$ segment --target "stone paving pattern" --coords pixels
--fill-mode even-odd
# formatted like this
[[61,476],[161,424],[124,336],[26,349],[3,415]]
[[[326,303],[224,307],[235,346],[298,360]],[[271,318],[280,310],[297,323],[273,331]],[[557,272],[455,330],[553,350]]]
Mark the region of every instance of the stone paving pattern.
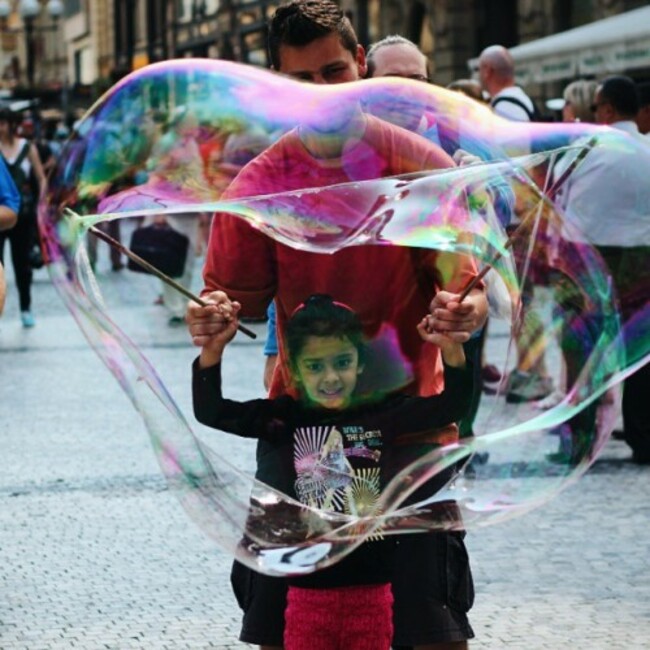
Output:
[[[34,293],[35,329],[21,329],[13,287],[0,326],[2,416],[0,424],[0,642],[1,650],[122,649],[237,649],[250,647],[237,641],[240,614],[229,588],[229,559],[195,526],[167,487],[152,453],[144,425],[113,378],[85,342],[43,270],[37,272]],[[467,534],[478,596],[471,617],[476,634],[472,649],[650,649],[650,469],[631,465],[625,443],[611,440],[587,475],[544,507],[522,517]],[[99,276],[123,307],[115,317],[131,324],[140,343],[190,420],[190,365],[195,353],[183,328],[168,329],[163,308],[141,305],[144,288],[153,301],[158,290],[153,279],[126,273],[114,274],[100,267]],[[261,394],[262,344],[241,339],[227,357],[224,370],[230,395],[239,398]],[[253,443],[206,430],[202,432],[241,467],[253,471]]]

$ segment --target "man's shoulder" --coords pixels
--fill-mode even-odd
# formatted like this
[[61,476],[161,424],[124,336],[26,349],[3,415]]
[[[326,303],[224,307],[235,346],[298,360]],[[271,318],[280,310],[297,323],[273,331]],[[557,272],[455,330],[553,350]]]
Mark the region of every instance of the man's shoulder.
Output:
[[495,113],[507,119],[523,121],[531,121],[536,110],[534,102],[525,92],[520,86],[512,86],[503,89],[492,98],[491,103]]

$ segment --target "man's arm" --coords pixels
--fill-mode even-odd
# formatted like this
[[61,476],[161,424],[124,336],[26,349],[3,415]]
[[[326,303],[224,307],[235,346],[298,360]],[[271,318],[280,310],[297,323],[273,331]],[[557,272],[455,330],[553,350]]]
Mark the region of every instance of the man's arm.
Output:
[[472,258],[462,254],[445,252],[425,252],[425,262],[433,281],[438,289],[430,304],[430,313],[433,318],[432,324],[434,329],[447,334],[454,342],[463,343],[470,339],[471,334],[484,326],[488,315],[488,306],[484,283],[480,282],[463,301],[459,302],[460,295],[477,274],[476,264]]
[[0,205],[0,231],[6,230],[12,228],[16,224],[17,218],[17,212],[11,209],[5,205]]

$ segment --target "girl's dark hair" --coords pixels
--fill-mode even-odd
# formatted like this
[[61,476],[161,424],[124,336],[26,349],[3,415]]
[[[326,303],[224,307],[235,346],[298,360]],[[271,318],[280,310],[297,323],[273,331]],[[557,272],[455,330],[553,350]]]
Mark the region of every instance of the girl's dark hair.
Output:
[[303,47],[318,39],[338,32],[342,45],[356,57],[358,42],[355,32],[349,20],[344,14],[336,2],[332,0],[292,0],[278,7],[270,21],[268,29],[268,48],[270,61],[275,70],[279,70],[281,66],[280,57],[280,45],[286,45],[296,47]]
[[362,325],[356,313],[346,306],[333,300],[330,296],[322,294],[314,294],[295,310],[287,324],[285,334],[285,340],[289,361],[293,365],[294,361],[301,352],[306,340],[309,336],[332,337],[349,340],[357,349],[359,356],[359,362],[363,363],[365,355],[365,349]]

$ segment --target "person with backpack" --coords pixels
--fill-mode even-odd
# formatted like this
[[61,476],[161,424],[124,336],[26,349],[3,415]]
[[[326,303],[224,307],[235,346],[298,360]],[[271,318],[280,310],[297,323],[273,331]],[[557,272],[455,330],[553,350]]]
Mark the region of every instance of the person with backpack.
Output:
[[506,119],[516,121],[542,121],[542,116],[532,99],[514,82],[515,68],[513,59],[509,51],[501,45],[492,45],[483,50],[479,58],[479,80],[483,89],[490,95],[490,104],[493,109],[494,113]]
[[[35,323],[31,310],[31,296],[32,270],[31,255],[37,241],[37,230],[36,211],[39,196],[45,191],[46,180],[41,162],[36,147],[27,140],[16,135],[21,116],[8,109],[1,109],[0,114],[0,151],[20,195],[20,206],[17,223],[10,231],[0,234],[0,263],[4,263],[4,242],[9,239],[12,255],[12,260],[19,297],[22,325],[26,328],[34,327]],[[33,186],[35,181],[39,191]]]

